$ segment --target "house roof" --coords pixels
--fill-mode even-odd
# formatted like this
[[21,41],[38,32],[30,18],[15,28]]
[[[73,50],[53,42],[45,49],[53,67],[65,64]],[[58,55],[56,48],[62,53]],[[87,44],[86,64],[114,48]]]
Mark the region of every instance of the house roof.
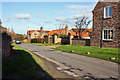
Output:
[[[92,32],[92,29],[87,29],[84,28],[80,30],[84,32],[81,33],[81,36],[85,37],[89,37],[90,35],[91,34],[86,32],[89,31],[87,32]],[[73,29],[69,30],[70,35],[76,35],[76,30],[77,32],[77,36],[79,36],[79,34],[77,30],[79,29],[76,28],[71,28]]]
[[[88,29],[82,28],[81,31],[87,31],[92,32],[92,29],[90,29],[86,28]],[[75,28],[70,29],[74,31],[74,32],[79,31],[77,30],[79,29]]]
[[[45,34],[46,37],[49,33],[50,36],[54,34],[54,33],[59,34],[61,34],[59,33],[66,30],[64,29],[61,29],[57,30],[53,30]],[[92,29],[83,29],[81,30],[85,30],[81,35],[81,36],[88,37],[90,37],[88,36],[91,35],[86,32],[85,31],[93,32],[92,31]],[[76,32],[77,28],[73,28],[67,32],[71,34],[69,35],[75,36],[76,34]],[[79,36],[79,33],[77,33],[77,36]]]
[[[82,33],[81,36],[85,37],[89,37],[89,34],[85,33]],[[76,36],[76,32],[70,32],[69,31],[70,35],[75,36]],[[79,36],[79,33],[77,33],[77,36]]]
[[59,34],[61,34],[59,33],[66,30],[64,29],[60,29],[58,30],[53,30],[45,34],[47,37],[48,33],[50,36],[54,34],[54,33]]
[[[30,33],[31,33],[35,31],[41,32],[41,30],[29,30],[28,29],[27,34]],[[47,33],[51,31],[44,31],[42,31]]]

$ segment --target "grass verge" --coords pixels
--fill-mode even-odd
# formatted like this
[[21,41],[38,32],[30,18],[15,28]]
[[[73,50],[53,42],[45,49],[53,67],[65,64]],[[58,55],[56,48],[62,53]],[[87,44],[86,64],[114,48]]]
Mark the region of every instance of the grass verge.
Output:
[[18,45],[14,44],[11,45],[14,46],[15,50],[11,51],[11,56],[7,57],[3,57],[2,63],[3,62],[2,66],[3,70],[3,78],[51,78],[51,76],[46,72],[47,70],[45,67],[44,63],[39,57],[34,54],[23,48]]
[[[52,49],[54,49],[63,51],[73,53],[82,55],[91,57],[98,58],[110,61],[117,62],[118,63],[119,62],[118,59],[118,48],[102,48],[102,49],[98,47],[85,46],[73,45],[62,45],[64,46],[59,46],[55,48]],[[111,58],[113,57],[116,59],[114,60],[110,60],[110,58]],[[90,54],[85,54],[88,52],[90,52]]]

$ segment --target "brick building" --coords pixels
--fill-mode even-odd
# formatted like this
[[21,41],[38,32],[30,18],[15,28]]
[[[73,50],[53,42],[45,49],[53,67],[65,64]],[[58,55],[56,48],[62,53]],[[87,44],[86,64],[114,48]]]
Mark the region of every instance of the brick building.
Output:
[[[100,47],[101,43],[102,38],[103,40],[103,47],[105,47],[118,48],[119,46],[120,40],[119,42],[120,38],[120,25],[119,21],[120,23],[119,17],[120,19],[120,2],[101,2],[99,1],[96,5],[93,11],[92,10],[93,14],[93,34],[90,40],[91,41],[90,45],[93,46],[95,46]],[[102,23],[103,25],[103,32],[102,29]],[[103,17],[102,19],[102,15],[103,13]]]

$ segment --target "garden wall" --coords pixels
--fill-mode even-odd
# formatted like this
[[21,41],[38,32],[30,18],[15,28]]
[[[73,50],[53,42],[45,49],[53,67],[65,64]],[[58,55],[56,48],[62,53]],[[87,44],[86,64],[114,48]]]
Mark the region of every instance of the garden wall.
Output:
[[73,38],[72,41],[72,45],[79,45],[86,46],[90,46],[90,39],[83,39]]
[[66,44],[70,44],[70,42],[69,38],[61,38],[61,43]]

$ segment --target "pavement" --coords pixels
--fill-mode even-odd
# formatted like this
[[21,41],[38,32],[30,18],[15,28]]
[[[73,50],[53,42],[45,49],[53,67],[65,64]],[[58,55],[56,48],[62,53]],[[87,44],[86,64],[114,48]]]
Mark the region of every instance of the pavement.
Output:
[[65,52],[57,50],[52,49],[47,47],[39,46],[35,45],[37,44],[30,44],[24,43],[20,44],[20,46],[32,52],[33,52],[38,55],[45,59],[53,62],[58,65],[60,66],[56,69],[62,72],[64,72],[72,76],[77,77],[92,78],[118,78],[118,64],[113,62],[108,61],[100,59],[94,58],[89,57],[76,54]]

